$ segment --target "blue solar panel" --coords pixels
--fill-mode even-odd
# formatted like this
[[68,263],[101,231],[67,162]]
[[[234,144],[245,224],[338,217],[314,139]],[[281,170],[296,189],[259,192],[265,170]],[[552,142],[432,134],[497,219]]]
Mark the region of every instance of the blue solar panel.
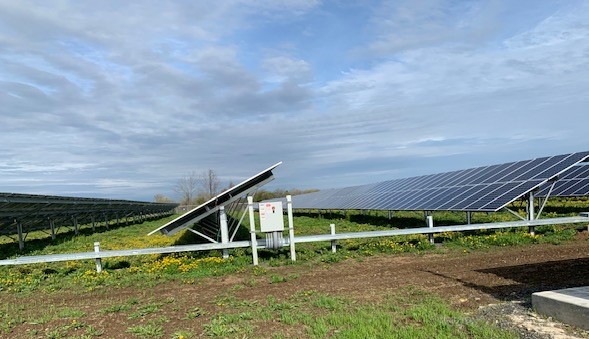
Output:
[[[587,196],[589,195],[589,164],[585,163],[582,163],[563,173],[558,180],[554,182],[554,187],[550,193],[550,197],[564,197]],[[548,182],[542,186],[536,196],[543,197],[547,196],[553,183],[553,182]]]
[[463,170],[387,181],[374,184],[356,186],[339,189],[331,189],[293,197],[294,208],[329,209],[370,209],[393,210],[417,210],[494,211],[499,210],[520,197],[542,186],[541,192],[547,192],[547,183],[560,177],[572,182],[556,187],[563,194],[578,194],[589,190],[589,166],[580,170],[576,165],[589,159],[589,152],[582,152],[474,168]]
[[172,235],[182,230],[199,224],[214,213],[222,206],[227,206],[236,202],[243,197],[256,191],[258,188],[274,179],[273,170],[283,162],[279,162],[263,171],[231,188],[221,193],[186,213],[149,233],[149,235],[159,232],[166,235]]

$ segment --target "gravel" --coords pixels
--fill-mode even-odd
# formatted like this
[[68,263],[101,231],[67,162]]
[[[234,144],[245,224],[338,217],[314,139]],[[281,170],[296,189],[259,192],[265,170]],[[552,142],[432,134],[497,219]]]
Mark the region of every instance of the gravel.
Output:
[[503,329],[509,330],[518,334],[520,338],[527,339],[550,339],[589,338],[589,331],[585,331],[559,322],[549,317],[547,318],[537,314],[530,307],[529,301],[512,301],[498,304],[493,304],[486,306],[482,306],[476,311],[475,316],[488,322],[496,325]]

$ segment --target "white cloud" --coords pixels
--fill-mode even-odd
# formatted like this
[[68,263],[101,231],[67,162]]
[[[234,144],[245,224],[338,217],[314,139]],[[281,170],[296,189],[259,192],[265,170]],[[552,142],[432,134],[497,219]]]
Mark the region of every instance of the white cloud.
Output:
[[296,82],[300,82],[304,83],[312,80],[312,71],[309,63],[301,59],[296,59],[284,56],[276,56],[270,57],[262,61],[262,67],[269,75],[265,80],[272,83],[278,83],[291,80]]
[[[471,1],[458,3],[442,1],[362,3],[352,8],[335,2],[303,1],[229,1],[220,3],[102,2],[90,5],[82,2],[17,2],[0,0],[0,132],[2,136],[0,172],[10,173],[0,179],[0,186],[26,191],[94,193],[116,197],[149,199],[156,193],[168,194],[177,178],[194,170],[216,169],[221,177],[247,177],[275,162],[284,160],[276,186],[325,187],[361,183],[372,172],[370,179],[428,171],[427,167],[404,169],[421,164],[419,158],[437,158],[437,170],[462,165],[445,163],[444,157],[457,156],[473,160],[476,154],[512,152],[522,158],[529,154],[575,151],[584,146],[577,136],[584,133],[589,87],[589,27],[584,23],[589,11],[584,3],[571,3],[555,11],[538,5],[532,15],[512,3]],[[46,184],[24,186],[25,182]]]

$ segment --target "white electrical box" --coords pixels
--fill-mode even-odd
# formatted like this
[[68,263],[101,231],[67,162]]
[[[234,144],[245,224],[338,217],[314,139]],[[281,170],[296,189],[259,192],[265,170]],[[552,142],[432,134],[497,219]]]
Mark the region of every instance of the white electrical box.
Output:
[[283,213],[282,202],[267,202],[259,204],[260,224],[260,232],[280,232],[284,231],[284,222]]

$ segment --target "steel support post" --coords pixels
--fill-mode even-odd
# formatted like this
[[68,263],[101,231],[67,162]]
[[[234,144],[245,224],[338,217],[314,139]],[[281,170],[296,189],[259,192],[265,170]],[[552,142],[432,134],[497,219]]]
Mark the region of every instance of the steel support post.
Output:
[[[227,221],[227,215],[226,215],[224,206],[220,206],[219,209],[219,214],[221,233],[221,241],[224,245],[225,244],[229,243],[229,235]],[[223,256],[224,260],[229,258],[229,253],[228,249],[223,249]]]
[[[101,273],[102,269],[102,267],[101,258],[96,256],[95,261],[97,273]],[[94,242],[94,251],[95,253],[99,253],[100,251],[100,243],[98,242]]]
[[471,224],[472,216],[470,211],[467,211],[466,214],[467,224],[469,225]]
[[296,261],[296,256],[294,230],[293,212],[292,203],[292,199],[291,195],[287,195],[286,197],[287,201],[287,213],[288,217],[289,237],[289,242],[291,258],[292,261]]
[[18,235],[19,249],[22,250],[24,249],[24,239],[22,222],[20,220],[18,221],[17,222],[17,231]]
[[[528,220],[532,222],[535,218],[534,198],[534,193],[530,191],[528,199]],[[529,227],[529,232],[531,235],[535,235],[535,229],[534,225]]]
[[[332,253],[336,253],[337,249],[337,241],[332,239],[331,244]],[[330,233],[331,235],[335,235],[336,234],[335,229],[335,224],[330,224]]]
[[79,230],[78,229],[78,224],[77,217],[74,216],[73,219],[74,231],[75,235],[78,235]]
[[253,197],[248,195],[247,199],[248,203],[248,207],[250,227],[251,245],[252,251],[253,265],[256,266],[258,265],[258,261],[257,242],[255,230],[255,222],[253,204]]
[[92,230],[94,233],[96,225],[95,224],[95,219],[93,215],[91,217],[91,222]]
[[[427,224],[429,228],[433,229],[434,225],[433,221],[433,217],[431,216],[427,216]],[[428,236],[430,244],[434,245],[434,234],[432,233],[431,232]]]
[[54,221],[52,219],[48,219],[49,223],[51,235],[52,240],[55,240],[56,236],[55,231]]

